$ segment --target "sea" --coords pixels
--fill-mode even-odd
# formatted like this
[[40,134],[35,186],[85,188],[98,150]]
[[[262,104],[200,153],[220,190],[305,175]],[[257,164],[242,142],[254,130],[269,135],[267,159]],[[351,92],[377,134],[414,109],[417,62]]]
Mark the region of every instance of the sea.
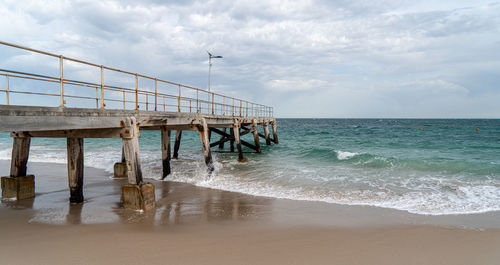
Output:
[[[257,155],[244,147],[244,155],[249,161],[245,163],[237,163],[237,153],[229,153],[229,142],[223,148],[211,148],[216,167],[213,174],[208,174],[204,163],[199,134],[194,131],[184,131],[179,153],[179,160],[172,160],[172,173],[164,180],[189,183],[199,186],[261,196],[352,205],[364,205],[389,208],[425,215],[473,214],[500,210],[500,120],[496,119],[278,119],[279,144],[267,146],[261,139],[262,153]],[[85,139],[85,165],[107,171],[112,176],[113,164],[121,159],[121,139]],[[140,144],[140,154],[144,178],[161,179],[162,166],[161,162],[160,135],[159,131],[141,131]],[[66,163],[66,143],[64,139],[48,138],[32,138],[29,162]],[[0,133],[0,160],[10,160],[12,141],[8,133]],[[242,138],[250,143],[254,138],[249,134]],[[219,136],[213,133],[212,142],[217,141]],[[171,132],[173,141],[176,132]]]

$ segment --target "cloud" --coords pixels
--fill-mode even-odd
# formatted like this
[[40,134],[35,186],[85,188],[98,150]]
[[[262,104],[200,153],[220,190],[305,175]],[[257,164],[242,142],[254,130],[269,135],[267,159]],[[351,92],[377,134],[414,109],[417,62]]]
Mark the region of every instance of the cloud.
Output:
[[[491,1],[326,1],[322,0],[294,1],[277,0],[269,1],[127,1],[20,1],[6,0],[0,8],[0,28],[3,40],[115,67],[146,74],[202,88],[207,88],[207,49],[225,57],[213,63],[212,88],[216,91],[275,106],[275,113],[282,116],[361,117],[429,116],[456,117],[476,115],[483,117],[498,117],[498,112],[491,104],[491,98],[499,98],[500,54],[497,47],[500,42],[500,3]],[[51,72],[54,68],[49,61],[37,60],[35,65],[29,56],[0,46],[0,68],[13,67],[13,61],[21,68]],[[80,76],[88,76],[91,72],[80,70]]]
[[291,92],[304,91],[319,90],[323,88],[326,84],[326,82],[321,80],[296,80],[292,79],[290,80],[272,80],[267,83],[267,87],[274,92]]

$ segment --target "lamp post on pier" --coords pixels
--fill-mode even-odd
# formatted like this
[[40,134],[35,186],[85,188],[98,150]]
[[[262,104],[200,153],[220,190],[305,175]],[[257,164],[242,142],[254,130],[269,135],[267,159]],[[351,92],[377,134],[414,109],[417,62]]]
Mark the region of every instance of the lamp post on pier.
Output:
[[[212,101],[210,98],[210,84],[211,66],[212,66],[211,59],[214,58],[224,58],[221,56],[215,56],[211,54],[211,53],[207,51],[207,52],[209,56],[209,65],[208,82],[208,99],[209,105],[211,100],[212,102],[211,101],[212,109],[212,114],[214,114],[214,94],[212,94]],[[209,106],[207,103],[207,108],[209,108]]]
[[214,58],[224,58],[221,56],[215,56],[211,54],[211,53],[207,51],[207,52],[209,56],[209,65],[208,82],[208,90],[210,93],[210,83],[211,67],[212,66],[211,59]]

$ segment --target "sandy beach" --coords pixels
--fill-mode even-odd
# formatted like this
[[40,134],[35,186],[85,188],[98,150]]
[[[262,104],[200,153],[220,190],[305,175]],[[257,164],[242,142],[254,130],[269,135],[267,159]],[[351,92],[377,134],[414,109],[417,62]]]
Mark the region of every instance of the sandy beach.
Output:
[[[498,212],[469,215],[430,216],[416,215],[394,210],[362,206],[348,206],[324,203],[267,198],[198,187],[182,183],[150,180],[156,185],[157,210],[143,213],[122,209],[120,205],[120,188],[127,180],[112,179],[110,173],[92,168],[85,168],[85,204],[70,205],[68,201],[69,192],[67,187],[66,164],[29,163],[28,171],[36,175],[36,199],[15,202],[3,199],[0,208],[0,264],[285,264],[497,264],[500,259],[500,216]],[[0,161],[0,176],[8,175],[9,161]]]

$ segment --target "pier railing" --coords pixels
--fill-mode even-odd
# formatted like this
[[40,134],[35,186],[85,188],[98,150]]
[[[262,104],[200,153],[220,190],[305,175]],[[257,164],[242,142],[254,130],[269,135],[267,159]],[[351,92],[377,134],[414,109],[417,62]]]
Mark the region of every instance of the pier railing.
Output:
[[[141,74],[118,69],[64,56],[0,41],[1,45],[14,48],[18,51],[25,51],[57,60],[29,71],[22,71],[18,69],[3,69],[0,65],[0,76],[4,78],[5,85],[0,87],[0,93],[5,95],[0,105],[19,105],[73,107],[81,107],[101,109],[114,109],[196,113],[214,115],[245,117],[273,117],[273,108],[268,106],[229,96]],[[57,75],[45,74],[42,69],[57,71]],[[48,58],[40,58],[40,63],[44,63]],[[32,96],[33,99],[27,100],[26,95]],[[19,57],[20,62],[27,57]]]

